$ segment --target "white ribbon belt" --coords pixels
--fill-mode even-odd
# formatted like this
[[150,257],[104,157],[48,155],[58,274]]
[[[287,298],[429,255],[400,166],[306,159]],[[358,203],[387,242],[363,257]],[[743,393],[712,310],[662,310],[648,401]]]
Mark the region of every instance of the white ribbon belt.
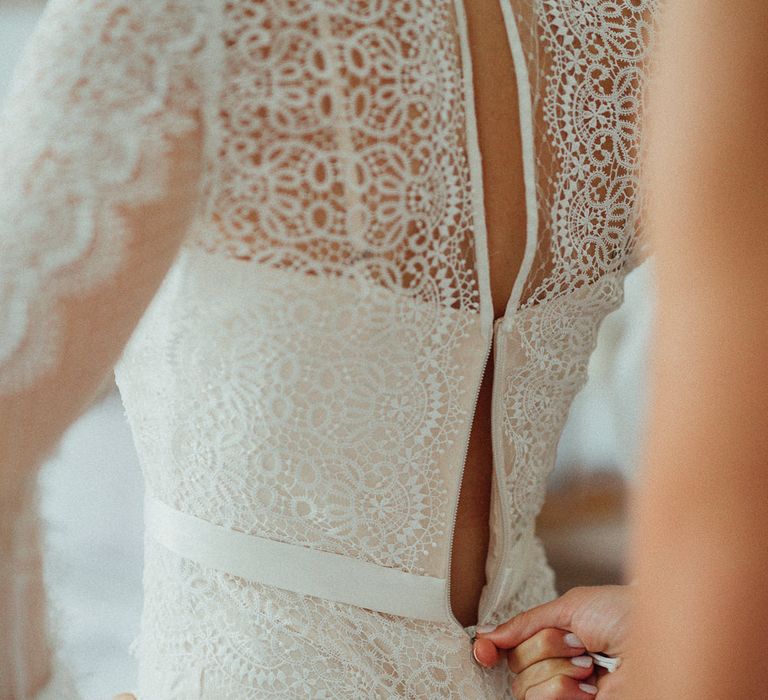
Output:
[[170,507],[148,494],[145,501],[145,520],[147,531],[158,542],[178,555],[209,567],[270,586],[400,616],[442,622],[450,622],[447,607],[446,579],[413,574],[345,556],[281,542],[228,529]]

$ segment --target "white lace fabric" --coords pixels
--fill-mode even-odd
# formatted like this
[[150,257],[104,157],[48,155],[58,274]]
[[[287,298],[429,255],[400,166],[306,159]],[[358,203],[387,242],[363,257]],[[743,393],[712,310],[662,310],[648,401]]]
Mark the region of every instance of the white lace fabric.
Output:
[[[77,357],[67,341],[75,329],[70,302],[88,297],[95,305],[119,302],[108,286],[118,274],[139,272],[124,265],[128,249],[142,239],[128,224],[127,216],[144,205],[155,205],[170,195],[169,143],[198,128],[204,93],[213,91],[207,68],[207,31],[215,22],[206,3],[144,1],[121,3],[98,0],[51,0],[19,62],[0,119],[0,469],[3,491],[3,510],[17,511],[18,523],[2,533],[4,541],[10,541],[16,555],[2,565],[13,582],[11,600],[2,600],[2,616],[20,620],[20,625],[2,624],[3,648],[14,650],[14,660],[1,659],[3,676],[15,678],[14,698],[25,698],[30,680],[24,642],[25,592],[32,579],[23,562],[36,553],[24,550],[39,545],[22,535],[38,526],[33,501],[11,502],[12,494],[28,490],[36,467],[55,445],[45,442],[75,416],[76,408],[86,404],[103,371],[87,352]],[[104,328],[93,322],[90,337],[107,354],[117,355],[131,329]],[[74,698],[74,685],[57,657],[53,662],[54,673],[42,697]],[[53,619],[51,647],[57,638]],[[166,232],[158,231],[153,238],[162,239]]]
[[[584,381],[599,322],[621,302],[623,276],[637,249],[636,150],[650,21],[656,6],[651,0],[501,0],[519,83],[529,210],[528,255],[501,323],[493,319],[466,18],[461,0],[246,0],[190,1],[60,0],[45,18],[37,40],[54,46],[63,21],[75,26],[62,35],[110,36],[111,42],[62,42],[56,61],[29,54],[4,124],[21,135],[0,146],[25,178],[0,169],[0,229],[25,241],[2,267],[8,315],[0,348],[0,388],[12,392],[35,381],[57,362],[57,298],[78,293],[114,273],[127,242],[120,207],[163,196],[162,139],[190,128],[196,114],[207,129],[204,173],[197,215],[178,254],[115,370],[150,494],[174,509],[227,529],[412,574],[449,580],[453,520],[476,393],[488,351],[494,346],[494,472],[490,548],[478,622],[495,623],[554,596],[553,579],[533,530],[558,440],[573,397]],[[471,659],[468,633],[452,615],[446,594],[444,622],[396,615],[263,584],[176,554],[149,534],[146,538],[145,601],[138,652],[140,700],[284,698],[511,698],[507,669],[481,670]],[[63,124],[45,122],[52,104],[68,106]],[[52,84],[36,96],[24,90],[39,75]],[[47,74],[60,64],[69,68],[64,86]],[[38,128],[26,131],[22,117],[28,110]]]
[[201,102],[205,30],[211,25],[201,2],[133,2],[51,0],[16,70],[0,121],[0,222],[4,252],[0,260],[0,370],[0,394],[23,390],[54,366],[60,351],[61,320],[56,301],[89,291],[116,272],[129,239],[122,211],[158,199],[165,192],[167,138],[193,130]]

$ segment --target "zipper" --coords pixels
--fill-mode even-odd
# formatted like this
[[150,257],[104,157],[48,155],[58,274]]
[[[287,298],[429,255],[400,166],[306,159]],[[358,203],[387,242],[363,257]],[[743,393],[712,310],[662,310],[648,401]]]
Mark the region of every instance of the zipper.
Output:
[[[467,461],[469,444],[480,391],[487,367],[488,361],[494,342],[499,324],[504,321],[504,317],[494,320],[490,337],[490,341],[486,343],[485,353],[480,380],[476,385],[473,407],[471,413],[469,427],[464,447],[464,455],[462,465],[459,473],[458,490],[454,502],[452,522],[450,532],[445,592],[445,607],[449,620],[455,624],[470,639],[474,638],[472,634],[462,625],[453,612],[450,599],[451,581],[451,575],[453,563],[453,544],[463,477]],[[495,446],[492,434],[492,447],[494,467],[496,463]],[[494,366],[494,377],[493,394],[496,394],[496,378]],[[494,365],[496,356],[494,352]],[[494,432],[492,420],[492,433]]]
[[[461,624],[453,613],[450,602],[450,585],[455,527],[472,426],[477,408],[480,389],[488,360],[500,323],[505,325],[504,334],[508,331],[513,315],[517,313],[524,284],[530,272],[535,255],[538,236],[538,208],[537,203],[531,89],[524,52],[510,0],[499,0],[507,33],[508,43],[513,59],[518,96],[523,144],[523,164],[526,193],[526,242],[525,253],[502,317],[492,322],[491,339],[487,345],[481,378],[477,386],[459,479],[458,493],[455,499],[448,554],[447,579],[445,590],[445,606],[448,618],[471,639],[472,635]],[[479,149],[471,51],[469,45],[465,0],[454,0],[453,4],[461,49],[462,76],[465,93],[467,143],[469,151],[470,172],[474,202],[474,214],[480,234],[475,236],[479,258],[485,264],[479,266],[478,275],[481,286],[481,322],[493,314],[490,278],[490,263],[487,245],[481,154]],[[498,545],[502,556],[496,576],[490,583],[486,600],[491,602],[490,611],[497,607],[501,582],[499,574],[503,569],[506,546],[508,520],[503,485],[506,481],[502,464],[502,432],[496,428],[501,412],[501,384],[498,380],[496,362],[498,352],[494,350],[494,377],[491,402],[491,436],[493,469],[496,480],[501,533]]]
[[492,390],[491,423],[493,464],[497,496],[498,510],[500,521],[497,537],[497,548],[501,555],[496,572],[492,580],[487,583],[489,587],[485,597],[490,610],[494,610],[498,603],[499,588],[502,578],[499,574],[503,569],[508,529],[508,511],[505,505],[506,500],[503,487],[506,481],[506,476],[503,469],[503,434],[501,423],[503,381],[496,381],[498,377],[503,377],[505,370],[505,349],[506,334],[505,327],[509,322],[505,313],[504,319],[505,323],[494,347],[494,381]]

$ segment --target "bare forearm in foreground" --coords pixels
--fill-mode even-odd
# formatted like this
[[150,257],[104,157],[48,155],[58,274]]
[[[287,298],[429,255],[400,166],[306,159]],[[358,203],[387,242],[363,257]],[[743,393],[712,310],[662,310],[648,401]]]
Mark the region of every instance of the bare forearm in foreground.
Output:
[[652,367],[652,400],[642,486],[635,510],[633,573],[640,583],[633,638],[638,657],[633,697],[684,700],[763,697],[765,657],[768,649],[768,547],[764,541],[768,525],[768,318],[768,140],[765,115],[768,111],[768,6],[761,0],[726,3],[709,1],[701,3],[670,2],[659,59],[659,76],[651,94],[649,179],[650,225],[656,250],[659,303]]

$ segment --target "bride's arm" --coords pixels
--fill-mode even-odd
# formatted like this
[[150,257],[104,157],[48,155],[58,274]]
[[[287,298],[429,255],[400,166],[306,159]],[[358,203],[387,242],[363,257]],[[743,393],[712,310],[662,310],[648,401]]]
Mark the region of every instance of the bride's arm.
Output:
[[57,443],[67,426],[84,410],[111,369],[174,258],[198,203],[204,132],[200,109],[205,71],[201,69],[207,34],[205,2],[172,3],[161,0],[52,0],[21,61],[0,124],[0,546],[0,698],[18,700],[32,695],[46,685],[51,671],[33,489],[37,468]]
[[768,4],[763,0],[730,2],[670,2],[665,21],[658,80],[651,95],[650,206],[650,227],[655,238],[659,301],[653,365],[653,398],[634,550],[634,573],[641,585],[635,641],[640,653],[635,698],[764,698],[768,620],[768,422],[768,81]]

